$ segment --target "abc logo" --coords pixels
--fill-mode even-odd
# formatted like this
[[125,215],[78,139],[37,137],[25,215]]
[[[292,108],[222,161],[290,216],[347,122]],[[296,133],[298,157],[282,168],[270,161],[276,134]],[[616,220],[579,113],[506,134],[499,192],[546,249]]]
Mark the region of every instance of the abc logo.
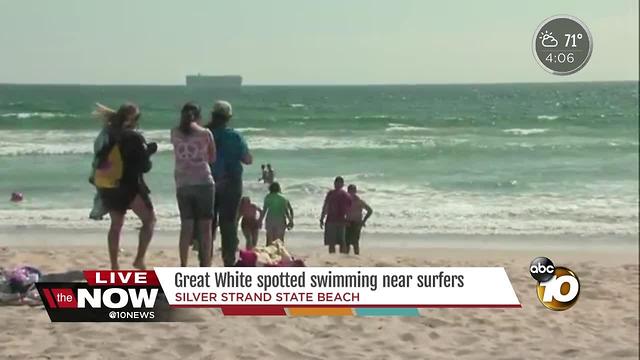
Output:
[[576,274],[571,270],[565,267],[555,266],[550,259],[543,257],[538,257],[531,262],[529,270],[532,277],[538,281],[537,288],[537,294],[538,298],[543,305],[549,309],[557,311],[567,310],[573,306],[578,300],[580,289],[580,283]]
[[537,257],[531,262],[530,269],[530,273],[533,278],[539,282],[545,282],[549,280],[553,277],[555,271],[555,267],[551,260],[545,257]]

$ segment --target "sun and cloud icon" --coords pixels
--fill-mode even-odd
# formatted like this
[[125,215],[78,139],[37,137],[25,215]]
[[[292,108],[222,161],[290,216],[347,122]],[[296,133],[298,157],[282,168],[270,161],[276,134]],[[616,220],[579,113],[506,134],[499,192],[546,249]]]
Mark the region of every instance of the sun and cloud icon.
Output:
[[558,42],[556,38],[551,34],[553,33],[545,30],[544,32],[541,32],[539,37],[538,38],[542,40],[541,43],[543,47],[550,48],[554,48],[558,46]]

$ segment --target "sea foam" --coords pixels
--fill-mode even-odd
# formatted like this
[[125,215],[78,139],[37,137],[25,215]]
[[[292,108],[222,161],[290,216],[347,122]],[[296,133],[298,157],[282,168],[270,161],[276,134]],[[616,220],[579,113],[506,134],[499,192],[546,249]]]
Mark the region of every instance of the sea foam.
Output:
[[502,132],[525,136],[527,135],[540,134],[549,131],[549,129],[545,128],[534,128],[528,129],[515,128],[511,129],[506,129]]
[[387,129],[386,127],[385,131],[390,132],[410,132],[429,131],[433,130],[432,128],[416,126],[414,126],[398,123],[389,123]]
[[19,113],[5,113],[0,115],[0,117],[5,118],[14,118],[21,119],[38,118],[46,119],[51,118],[62,118],[77,117],[77,115],[64,113],[44,112],[21,112]]

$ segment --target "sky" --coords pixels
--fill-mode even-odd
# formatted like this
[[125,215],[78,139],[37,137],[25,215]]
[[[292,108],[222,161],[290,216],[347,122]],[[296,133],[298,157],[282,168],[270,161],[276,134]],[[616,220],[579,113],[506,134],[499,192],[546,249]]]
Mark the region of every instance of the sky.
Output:
[[[380,0],[239,0],[233,1],[199,0],[166,1],[152,0],[0,0],[0,83],[129,84],[184,84],[184,75],[199,73],[211,75],[241,74],[246,84],[395,84],[536,82],[638,80],[639,57],[638,0],[587,1],[581,0],[544,0],[532,1],[494,0],[474,1]],[[558,14],[569,14],[579,18],[590,28],[595,46],[590,61],[580,72],[569,76],[558,76],[547,73],[535,61],[532,50],[532,41],[536,28],[546,18]]]

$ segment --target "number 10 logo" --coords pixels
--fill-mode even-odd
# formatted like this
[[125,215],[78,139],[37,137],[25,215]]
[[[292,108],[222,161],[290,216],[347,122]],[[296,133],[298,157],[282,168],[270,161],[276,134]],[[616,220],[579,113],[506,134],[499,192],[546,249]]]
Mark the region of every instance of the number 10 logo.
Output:
[[567,310],[576,303],[580,292],[580,283],[576,274],[570,269],[563,267],[556,267],[553,276],[547,281],[538,283],[537,288],[537,294],[538,298],[543,305],[549,309],[557,311]]

